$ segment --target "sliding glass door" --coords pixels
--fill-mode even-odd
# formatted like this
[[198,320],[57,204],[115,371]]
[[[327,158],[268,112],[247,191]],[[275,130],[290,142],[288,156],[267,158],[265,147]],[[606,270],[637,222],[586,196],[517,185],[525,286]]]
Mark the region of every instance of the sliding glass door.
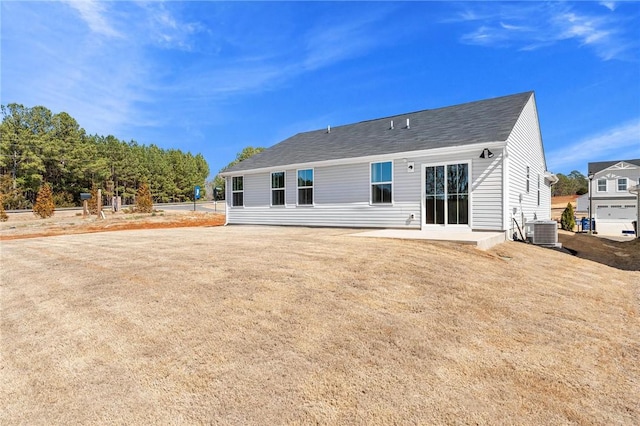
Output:
[[469,168],[467,163],[462,163],[458,164],[453,164],[437,166],[427,166],[425,177],[425,224],[451,225],[456,225],[469,224],[469,181],[468,170]]

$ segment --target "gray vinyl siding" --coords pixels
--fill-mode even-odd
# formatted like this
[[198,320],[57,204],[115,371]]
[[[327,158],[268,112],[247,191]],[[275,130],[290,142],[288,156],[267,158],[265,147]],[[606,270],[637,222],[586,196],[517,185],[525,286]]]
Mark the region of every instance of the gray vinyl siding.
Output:
[[248,175],[250,174],[244,175],[244,207],[255,207],[267,205],[268,207],[270,205],[271,195],[270,180],[271,178],[270,173],[259,173],[261,174]]
[[[270,207],[270,173],[261,173],[253,175],[245,175],[245,208],[230,208],[227,213],[229,224],[254,224],[279,225],[366,227],[420,228],[420,172],[413,173],[415,180],[413,187],[417,189],[412,200],[394,202],[392,205],[370,205],[370,188],[369,161],[355,164],[320,167],[314,167],[314,206],[296,206],[297,170],[285,168],[286,174],[286,206]],[[396,180],[396,171],[394,167],[394,181]],[[413,212],[415,219],[409,220]],[[394,200],[396,187],[394,183]]]
[[[533,95],[526,104],[507,141],[508,159],[508,207],[509,217],[515,208],[516,211],[515,218],[522,227],[523,217],[525,222],[536,219],[541,220],[550,220],[551,188],[548,181],[544,180],[545,167],[546,167],[541,136],[539,129],[537,113]],[[528,193],[526,186],[526,171],[528,166],[530,187]],[[540,205],[538,205],[538,176],[540,176]],[[514,225],[507,223],[510,229]]]
[[[228,208],[228,222],[234,224],[254,224],[396,228],[420,228],[422,219],[424,166],[431,165],[470,163],[471,227],[480,230],[502,230],[502,151],[495,148],[493,159],[478,159],[482,146],[464,154],[453,154],[388,159],[393,162],[393,203],[389,205],[370,205],[370,161],[351,164],[314,167],[314,206],[296,206],[297,181],[297,170],[285,168],[286,176],[286,206],[270,207],[270,173],[244,174],[244,192],[245,208]],[[414,172],[408,172],[408,165],[412,161],[414,165]],[[414,219],[409,218],[413,213]]]
[[314,168],[314,200],[316,205],[333,204],[358,204],[369,205],[369,163],[357,163],[359,164],[340,165],[325,167]]
[[504,150],[493,149],[494,157],[489,159],[474,158],[473,162],[472,207],[473,229],[480,230],[503,230],[503,164]]

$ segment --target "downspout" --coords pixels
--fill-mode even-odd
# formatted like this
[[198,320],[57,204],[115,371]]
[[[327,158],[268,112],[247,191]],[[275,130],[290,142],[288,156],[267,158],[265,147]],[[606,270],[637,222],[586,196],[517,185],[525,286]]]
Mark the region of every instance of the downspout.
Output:
[[508,150],[508,146],[506,143],[503,149],[502,171],[503,177],[502,187],[503,203],[503,226],[504,230],[507,234],[507,239],[512,240],[513,231],[511,232],[513,228],[513,222],[509,204],[509,195],[511,190],[509,186]]
[[230,213],[229,204],[228,190],[229,186],[228,177],[225,177],[225,221],[224,226],[227,226],[229,223],[229,211]]

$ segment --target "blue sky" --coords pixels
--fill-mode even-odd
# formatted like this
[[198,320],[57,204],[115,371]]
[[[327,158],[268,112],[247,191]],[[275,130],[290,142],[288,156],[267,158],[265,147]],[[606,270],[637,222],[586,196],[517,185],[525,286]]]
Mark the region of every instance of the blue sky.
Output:
[[56,113],[64,111],[72,115],[87,132],[203,154],[214,174],[246,146],[270,146],[299,132],[526,91],[535,91],[549,171],[566,174],[575,169],[586,174],[586,162],[640,158],[640,2],[328,2],[128,2],[68,1],[54,2],[5,1],[1,2],[1,102],[44,106]]

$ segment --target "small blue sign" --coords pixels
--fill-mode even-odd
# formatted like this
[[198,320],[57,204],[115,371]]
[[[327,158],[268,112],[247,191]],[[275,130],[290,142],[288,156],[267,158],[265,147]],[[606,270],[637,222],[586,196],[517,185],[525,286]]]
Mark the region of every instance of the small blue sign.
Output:
[[194,192],[195,198],[196,200],[200,199],[200,186],[195,186],[195,188]]

